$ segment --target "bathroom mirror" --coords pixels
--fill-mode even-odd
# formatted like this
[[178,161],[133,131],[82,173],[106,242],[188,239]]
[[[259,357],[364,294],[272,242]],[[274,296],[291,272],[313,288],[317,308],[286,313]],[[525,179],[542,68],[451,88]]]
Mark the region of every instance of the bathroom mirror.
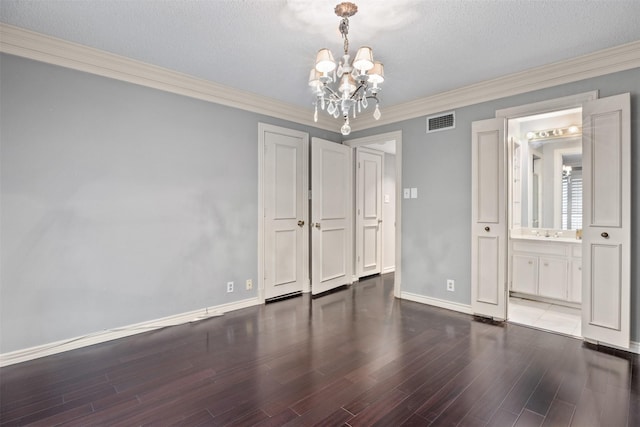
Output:
[[514,226],[562,230],[573,230],[582,228],[582,149],[580,136],[544,141],[529,141],[520,144],[513,150],[514,158],[512,168],[513,178],[513,190],[512,207]]
[[567,230],[582,229],[582,138],[581,134],[582,116],[581,107],[567,110],[555,111],[508,120],[508,136],[509,146],[511,229]]

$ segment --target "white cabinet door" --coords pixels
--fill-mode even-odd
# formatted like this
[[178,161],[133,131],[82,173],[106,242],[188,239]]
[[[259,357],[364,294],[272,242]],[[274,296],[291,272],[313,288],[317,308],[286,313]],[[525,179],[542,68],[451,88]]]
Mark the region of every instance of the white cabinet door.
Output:
[[539,260],[539,271],[538,294],[542,296],[562,300],[567,300],[568,269],[568,262],[563,259],[547,258],[541,257]]
[[536,295],[537,294],[538,270],[538,257],[522,255],[513,255],[512,260],[512,291]]
[[574,259],[571,263],[571,280],[569,281],[568,298],[569,301],[579,303],[582,301],[582,262]]
[[307,172],[306,164],[308,152],[308,134],[297,131],[264,124],[259,125],[259,138],[264,155],[264,169],[262,178],[264,205],[264,272],[263,282],[265,299],[275,298],[302,291],[308,284],[308,229],[305,224],[307,213]]
[[312,138],[312,201],[311,205],[312,227],[311,237],[312,241],[312,281],[311,286],[312,294],[318,294],[346,284],[351,284],[353,257],[352,212],[353,208],[352,189],[352,156],[350,147],[316,138]]
[[357,176],[356,223],[356,260],[357,276],[361,277],[381,273],[382,255],[382,175],[383,153],[360,147],[356,149]]
[[611,344],[623,348],[629,348],[630,336],[630,222],[631,202],[630,97],[629,93],[583,103],[583,266],[582,275],[583,279],[582,330],[585,339]]
[[506,253],[506,241],[507,237],[505,187],[506,180],[505,169],[506,160],[504,135],[505,119],[488,119],[472,123],[472,217],[471,304],[473,313],[501,320],[506,319],[506,294],[507,290]]

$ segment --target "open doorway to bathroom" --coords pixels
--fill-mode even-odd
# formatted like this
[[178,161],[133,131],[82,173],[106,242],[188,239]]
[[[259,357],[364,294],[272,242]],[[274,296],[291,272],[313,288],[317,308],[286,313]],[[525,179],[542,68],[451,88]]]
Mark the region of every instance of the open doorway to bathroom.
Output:
[[509,187],[509,204],[508,277],[509,281],[508,321],[571,336],[581,337],[582,243],[581,237],[582,223],[582,107],[508,119]]

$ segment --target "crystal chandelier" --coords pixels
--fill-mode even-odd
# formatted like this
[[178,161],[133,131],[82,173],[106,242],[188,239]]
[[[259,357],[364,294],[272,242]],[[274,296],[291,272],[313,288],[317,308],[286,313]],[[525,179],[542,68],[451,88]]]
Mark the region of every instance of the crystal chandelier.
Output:
[[316,95],[314,117],[314,122],[318,121],[318,107],[335,118],[342,116],[344,123],[340,130],[343,135],[348,135],[351,131],[349,120],[350,116],[355,119],[357,115],[368,107],[370,100],[376,104],[373,116],[377,121],[381,117],[378,94],[381,89],[379,86],[384,80],[383,64],[373,60],[372,48],[366,46],[360,47],[353,62],[350,62],[348,33],[349,27],[349,18],[357,13],[358,9],[354,3],[342,2],[335,7],[335,14],[342,18],[338,28],[344,40],[344,54],[341,61],[337,65],[330,50],[326,48],[320,49],[316,55],[315,68],[311,70],[309,78],[309,85]]

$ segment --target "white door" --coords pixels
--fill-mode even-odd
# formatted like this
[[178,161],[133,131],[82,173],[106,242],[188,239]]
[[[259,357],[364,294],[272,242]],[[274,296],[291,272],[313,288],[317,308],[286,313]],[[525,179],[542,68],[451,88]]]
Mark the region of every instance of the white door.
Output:
[[357,186],[356,195],[356,262],[357,276],[362,277],[381,273],[382,255],[382,177],[383,153],[374,150],[358,147],[356,151],[357,163],[356,176]]
[[308,226],[306,219],[308,210],[307,203],[307,169],[308,137],[306,133],[268,125],[260,124],[260,141],[263,152],[263,208],[264,222],[263,277],[264,299],[275,298],[302,291],[306,283],[308,288]]
[[311,237],[312,241],[312,294],[318,294],[346,284],[351,283],[353,254],[352,245],[352,194],[351,147],[312,137],[312,159],[311,163],[312,189],[311,217],[312,225]]
[[606,343],[629,349],[630,331],[630,172],[631,165],[630,146],[630,97],[628,93],[585,103],[583,108],[583,261],[582,278],[583,282],[582,333],[585,339]]
[[506,160],[504,134],[506,121],[500,118],[473,122],[472,127],[472,215],[471,304],[473,313],[502,320],[506,318],[506,249],[507,238],[505,188],[505,168]]

